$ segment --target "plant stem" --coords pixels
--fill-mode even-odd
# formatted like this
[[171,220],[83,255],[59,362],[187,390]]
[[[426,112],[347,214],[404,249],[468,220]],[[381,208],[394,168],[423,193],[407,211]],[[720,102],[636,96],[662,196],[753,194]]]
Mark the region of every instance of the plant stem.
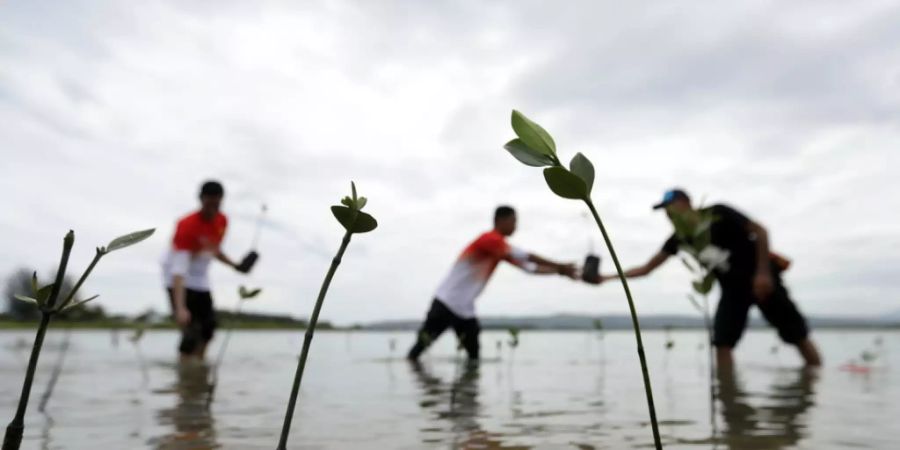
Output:
[[41,349],[51,316],[49,313],[42,313],[41,321],[36,335],[29,362],[17,410],[14,418],[8,425],[4,439],[2,450],[19,450],[24,430],[24,418],[29,398],[34,375]]
[[349,229],[345,234],[339,249],[336,255],[333,259],[319,292],[318,297],[306,330],[302,349],[297,368],[280,438],[277,450],[286,450],[288,437],[305,366],[319,315],[328,289],[345,251],[351,239],[351,232]]
[[70,326],[66,328],[64,339],[60,347],[60,352],[46,389],[42,396],[37,411],[44,412],[58,380],[62,372],[63,364],[70,345],[71,328]]
[[214,394],[218,379],[218,372],[224,357],[225,351],[229,342],[234,326],[234,322],[239,316],[245,299],[240,299],[234,313],[234,318],[226,333],[211,372],[208,391],[207,406],[211,404],[214,398]]
[[60,305],[61,308],[67,306],[74,298],[77,292],[90,274],[103,255],[98,248],[94,258],[85,271],[79,279],[75,285]]
[[618,258],[608,234],[596,209],[590,200],[584,200],[590,210],[603,236],[605,242],[615,266],[626,296],[628,302],[637,344],[637,350],[641,365],[643,378],[655,446],[657,450],[662,450],[662,446],[658,426],[651,385],[641,334],[639,322],[635,306],[626,278],[622,269]]
[[709,349],[708,353],[709,363],[709,368],[710,408],[710,417],[713,436],[715,438],[717,434],[716,409],[716,389],[715,385],[716,367],[713,343],[713,336],[712,321],[709,312],[709,305],[708,294],[704,294],[704,320],[707,332]]
[[45,335],[52,316],[52,309],[59,294],[74,240],[74,232],[70,230],[64,238],[63,249],[56,275],[55,283],[46,304],[42,306],[41,321],[38,328],[29,361],[23,386],[15,416],[6,429],[2,450],[19,450],[24,430],[24,418],[29,398],[34,375]]

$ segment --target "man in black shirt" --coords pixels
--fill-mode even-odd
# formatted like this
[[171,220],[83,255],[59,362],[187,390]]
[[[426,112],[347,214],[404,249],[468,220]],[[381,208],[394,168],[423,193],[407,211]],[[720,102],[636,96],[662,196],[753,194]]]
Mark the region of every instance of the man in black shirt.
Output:
[[[820,366],[821,361],[818,351],[810,339],[806,321],[791,300],[781,280],[781,272],[787,268],[787,260],[770,253],[767,232],[764,227],[732,208],[719,204],[695,210],[687,193],[680,189],[674,189],[665,193],[663,200],[653,209],[664,209],[676,230],[659,251],[646,264],[624,272],[628,278],[646,276],[681,250],[689,252],[708,270],[714,275],[721,288],[721,298],[715,315],[713,339],[720,368],[729,368],[733,365],[732,350],[741,337],[746,326],[750,306],[756,303],[764,317],[778,332],[783,341],[796,346],[808,366]],[[600,281],[616,279],[615,275],[601,276]]]

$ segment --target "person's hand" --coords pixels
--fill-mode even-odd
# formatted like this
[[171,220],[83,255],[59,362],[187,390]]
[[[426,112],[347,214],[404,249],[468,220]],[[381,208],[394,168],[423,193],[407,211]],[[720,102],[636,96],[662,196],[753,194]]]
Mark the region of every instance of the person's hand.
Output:
[[186,327],[190,323],[191,317],[190,311],[186,308],[182,307],[175,310],[175,320],[178,325],[182,328]]
[[753,292],[758,302],[766,302],[774,289],[772,277],[767,271],[761,271],[756,273],[753,282]]
[[577,269],[575,265],[570,263],[571,264],[564,264],[559,266],[558,273],[561,275],[568,277],[572,279],[577,279]]

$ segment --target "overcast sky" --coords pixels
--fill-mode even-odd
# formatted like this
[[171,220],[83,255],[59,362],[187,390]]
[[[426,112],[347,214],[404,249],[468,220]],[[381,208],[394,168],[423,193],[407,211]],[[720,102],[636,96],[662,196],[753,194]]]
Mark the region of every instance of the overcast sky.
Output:
[[[900,310],[900,184],[897,180],[900,143],[900,5],[896,1],[700,2],[366,1],[274,2],[178,1],[0,1],[0,234],[3,238],[0,277],[23,265],[48,273],[58,259],[62,235],[71,227],[77,237],[71,268],[81,271],[95,247],[124,232],[157,226],[153,239],[103,260],[84,290],[112,312],[167,311],[159,267],[178,218],[196,208],[196,189],[206,177],[223,180],[227,192],[224,207],[232,222],[223,248],[236,259],[249,249],[255,215],[264,201],[271,212],[261,239],[261,261],[250,278],[218,266],[212,272],[218,305],[233,305],[239,283],[264,287],[265,293],[250,309],[307,316],[342,231],[329,212],[355,181],[381,225],[375,232],[355,237],[333,285],[322,316],[337,323],[423,317],[435,288],[463,247],[490,226],[493,207],[506,202],[518,208],[521,226],[512,243],[551,258],[580,261],[598,236],[579,203],[555,198],[544,185],[540,171],[520,165],[501,148],[510,137],[509,110],[519,108],[553,133],[563,160],[583,151],[597,166],[594,196],[626,266],[642,263],[657,251],[671,230],[664,216],[649,209],[668,186],[683,185],[697,198],[734,205],[769,228],[773,247],[795,261],[785,279],[802,310],[811,314],[875,315]],[[628,310],[619,285],[593,287],[554,277],[531,277],[505,265],[499,269],[478,304],[480,314],[623,313]],[[669,262],[655,276],[632,283],[640,313],[691,313],[689,276],[678,262]]]

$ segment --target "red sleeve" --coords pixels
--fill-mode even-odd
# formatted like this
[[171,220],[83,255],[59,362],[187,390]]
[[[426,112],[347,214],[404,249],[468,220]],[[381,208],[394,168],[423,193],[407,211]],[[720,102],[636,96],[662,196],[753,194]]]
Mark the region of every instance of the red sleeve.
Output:
[[478,238],[473,244],[473,250],[479,254],[486,255],[499,259],[505,259],[509,252],[509,246],[501,236],[492,233],[488,233]]

